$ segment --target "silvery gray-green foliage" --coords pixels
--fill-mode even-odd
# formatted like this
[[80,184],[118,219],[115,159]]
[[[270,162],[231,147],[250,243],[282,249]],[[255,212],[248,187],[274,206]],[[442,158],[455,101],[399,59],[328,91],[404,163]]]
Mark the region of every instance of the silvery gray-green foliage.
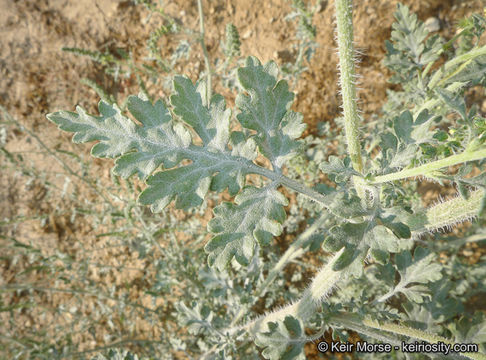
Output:
[[[222,227],[213,222],[213,227],[218,234],[206,247],[210,255],[210,263],[223,267],[235,256],[240,263],[248,264],[254,254],[255,242],[269,244],[269,236],[280,234],[278,222],[283,222],[285,214],[282,207],[286,202],[282,195],[274,190],[244,188],[246,175],[253,173],[261,174],[263,170],[251,161],[257,156],[256,147],[271,161],[277,177],[281,167],[297,146],[296,137],[300,136],[304,128],[300,116],[288,109],[293,98],[284,81],[276,82],[276,66],[272,62],[263,67],[257,59],[249,57],[245,67],[239,69],[239,81],[249,95],[240,94],[237,99],[237,105],[241,110],[237,117],[243,127],[256,133],[229,131],[231,110],[225,109],[224,99],[218,95],[213,95],[209,107],[202,87],[196,88],[189,79],[180,76],[174,77],[174,88],[176,92],[171,98],[174,113],[190,126],[197,135],[201,145],[194,141],[189,130],[180,123],[175,123],[165,105],[159,100],[153,105],[147,100],[140,97],[129,97],[126,107],[143,126],[139,126],[123,114],[118,107],[101,101],[99,107],[101,117],[90,116],[80,107],[77,113],[60,111],[47,116],[63,130],[74,132],[73,142],[100,141],[91,150],[92,156],[117,158],[113,172],[125,178],[137,173],[149,186],[140,194],[139,201],[143,204],[151,205],[154,212],[162,211],[173,199],[177,208],[190,208],[201,204],[209,189],[220,192],[226,189],[233,195],[243,188],[243,193],[236,198],[237,207],[216,208],[215,213],[221,216]],[[243,226],[234,222],[241,219],[241,214],[257,210],[262,212],[257,214],[251,213],[251,222],[243,221]],[[151,175],[162,164],[165,169]],[[190,164],[181,163],[184,159],[191,160]]]
[[221,204],[214,209],[214,217],[208,225],[209,231],[217,235],[206,245],[205,249],[209,254],[208,261],[210,266],[215,265],[221,272],[234,256],[239,263],[247,265],[255,252],[255,239],[261,246],[270,244],[274,236],[280,235],[282,231],[281,223],[285,220],[286,215],[283,207],[289,203],[281,193],[274,189],[267,187],[263,188],[247,187],[235,198],[235,204],[227,202]]
[[392,82],[405,83],[413,78],[416,71],[422,69],[428,64],[438,59],[442,48],[441,38],[437,35],[430,36],[423,22],[419,21],[416,15],[410,13],[408,7],[399,4],[395,15],[396,21],[392,27],[391,41],[386,41],[386,47],[388,52],[385,64],[391,69],[395,71],[394,76],[390,79]]
[[286,358],[290,359],[300,357],[302,356],[303,349],[306,339],[302,322],[288,315],[283,322],[273,323],[269,324],[270,332],[257,334],[255,342],[258,346],[264,347],[262,354],[266,358],[270,358],[274,359],[281,358]]
[[301,74],[308,69],[304,66],[304,60],[309,62],[315,52],[317,46],[316,37],[316,27],[313,23],[313,15],[317,12],[318,8],[325,5],[316,3],[316,6],[312,7],[308,3],[307,5],[301,0],[293,0],[291,1],[293,11],[284,18],[287,20],[298,20],[295,38],[298,42],[289,48],[295,53],[290,55],[294,57],[291,62],[288,62],[282,65],[282,72],[290,79],[297,80]]
[[[174,92],[168,106],[160,100],[153,103],[142,95],[128,98],[127,109],[141,125],[134,122],[114,104],[99,102],[100,116],[91,116],[79,107],[76,113],[61,111],[47,116],[63,130],[73,132],[75,142],[99,141],[92,149],[93,156],[116,158],[114,172],[126,178],[136,173],[148,186],[140,195],[139,203],[151,205],[154,212],[162,211],[174,200],[176,207],[186,209],[202,204],[208,193],[227,191],[235,200],[218,205],[207,228],[214,235],[205,246],[209,267],[202,265],[193,275],[197,280],[189,287],[188,294],[195,301],[181,301],[177,306],[179,323],[195,336],[179,346],[190,353],[207,358],[257,358],[259,352],[248,344],[253,338],[267,359],[302,358],[303,344],[309,340],[305,328],[321,335],[327,329],[344,342],[352,329],[364,339],[384,340],[394,343],[409,339],[429,340],[424,334],[432,333],[459,342],[470,341],[485,345],[483,316],[468,314],[472,321],[458,320],[466,302],[486,288],[484,280],[484,261],[474,265],[464,265],[456,254],[463,242],[429,234],[420,241],[429,249],[414,246],[419,236],[484,214],[486,196],[484,174],[486,151],[486,121],[474,107],[468,109],[464,97],[467,88],[485,82],[486,52],[485,47],[472,47],[457,54],[450,50],[451,44],[436,36],[430,36],[422,22],[403,5],[399,5],[385,63],[395,74],[392,80],[402,85],[402,92],[392,93],[380,119],[370,131],[362,147],[370,154],[361,173],[355,169],[349,157],[322,156],[306,164],[297,140],[304,128],[301,115],[289,110],[294,98],[285,81],[278,81],[277,66],[271,62],[264,65],[251,56],[238,71],[240,92],[236,100],[238,131],[231,126],[232,114],[219,94],[207,99],[206,83],[193,84],[187,77],[177,76],[173,79]],[[326,251],[335,254],[306,290],[292,285],[282,293],[284,266],[306,252],[321,246]],[[279,260],[272,248],[272,239],[282,233],[288,201],[279,186],[285,186],[312,200],[312,204],[299,200],[309,215],[294,218],[313,230],[300,235]],[[441,182],[449,181],[457,184],[460,195],[434,207],[423,208],[412,182],[396,182],[411,177],[422,177]],[[484,218],[469,229],[471,242],[484,240]],[[484,22],[474,19],[464,36],[479,36]],[[450,255],[450,263],[437,262],[438,245],[443,243]],[[397,322],[408,329],[405,335],[378,323]],[[317,183],[317,168],[332,182],[332,186]],[[441,54],[449,56],[444,65],[433,71],[432,66]],[[291,304],[273,312],[267,312],[281,299]],[[468,162],[452,174],[444,173],[443,168]],[[263,296],[265,303],[258,309],[264,314],[258,318],[253,309]],[[313,153],[327,151],[324,142],[316,142]],[[297,163],[301,168],[288,170],[289,177],[284,175],[284,169]],[[362,355],[366,358],[384,358],[380,354]],[[259,165],[262,157],[266,158],[268,166]]]
[[226,24],[225,34],[226,38],[225,39],[224,47],[223,51],[224,51],[226,57],[230,58],[235,57],[240,55],[240,49],[241,43],[239,34],[237,29],[235,25],[231,23]]
[[[207,258],[193,247],[186,247],[175,239],[175,231],[183,232],[196,242],[202,240],[202,226],[192,218],[180,224],[172,213],[151,214],[145,206],[136,203],[137,187],[130,179],[122,180],[113,176],[113,184],[104,187],[99,181],[99,176],[91,161],[85,161],[82,154],[76,154],[63,147],[51,149],[33,132],[23,127],[0,107],[6,124],[28,134],[35,143],[46,150],[44,162],[63,161],[64,171],[55,174],[65,178],[64,187],[57,187],[46,174],[29,164],[29,158],[14,151],[10,152],[2,146],[0,150],[12,164],[13,169],[22,173],[27,182],[46,190],[46,199],[52,200],[50,193],[61,194],[63,203],[69,202],[70,207],[56,205],[46,214],[44,209],[37,209],[35,215],[43,227],[54,226],[52,219],[66,217],[70,224],[89,223],[96,247],[80,242],[74,257],[72,247],[66,246],[50,248],[46,251],[44,236],[36,234],[31,238],[18,235],[17,226],[20,230],[26,220],[24,216],[2,219],[0,223],[1,231],[0,237],[3,255],[10,258],[11,264],[24,264],[24,271],[17,272],[7,284],[1,284],[0,312],[5,320],[2,330],[2,357],[31,359],[88,358],[94,352],[83,353],[80,344],[72,340],[81,332],[91,337],[100,337],[113,347],[122,346],[137,346],[138,355],[149,355],[159,358],[179,346],[175,340],[163,334],[157,341],[157,347],[153,346],[154,340],[132,334],[134,324],[145,321],[150,324],[157,323],[158,317],[171,318],[172,304],[156,305],[161,292],[172,293],[175,285],[183,287],[184,282],[195,275]],[[155,277],[143,287],[151,304],[129,299],[130,281],[116,285],[106,279],[126,271],[135,271],[144,273],[142,281]],[[120,263],[115,266],[110,262],[98,262],[96,253],[112,249],[111,255],[118,259],[127,249],[140,260],[146,263],[142,266]],[[19,326],[19,316],[30,313],[34,309],[40,318],[69,319],[68,323],[53,321],[51,327],[36,326],[25,328]],[[108,336],[101,325],[105,322],[110,327],[119,322],[124,325]],[[169,324],[164,323],[164,334],[170,334],[175,331]],[[60,294],[64,294],[62,303],[51,302]],[[165,241],[163,250],[156,246],[162,236]],[[101,204],[93,203],[90,190],[97,200],[104,199]],[[92,278],[93,271],[101,275],[98,281]],[[70,186],[73,178],[80,182],[77,186]],[[88,315],[84,310],[86,305],[90,307]],[[80,189],[89,196],[80,196]],[[60,238],[69,241],[72,235]]]

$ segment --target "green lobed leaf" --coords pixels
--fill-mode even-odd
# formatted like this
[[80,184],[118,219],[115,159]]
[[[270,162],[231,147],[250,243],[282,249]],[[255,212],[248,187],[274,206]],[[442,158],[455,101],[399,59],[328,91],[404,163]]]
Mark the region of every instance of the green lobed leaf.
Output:
[[305,359],[303,351],[306,340],[305,339],[304,327],[301,321],[291,316],[286,316],[283,321],[273,322],[268,323],[269,331],[264,333],[257,333],[255,341],[256,345],[264,348],[262,354],[265,359],[276,360],[280,360]]
[[[100,117],[88,115],[82,108],[76,107],[77,113],[62,111],[47,115],[47,118],[58,125],[60,129],[65,131],[74,132],[73,142],[80,143],[99,140],[99,143],[94,146],[91,152],[93,156],[100,157],[116,157],[132,149],[137,141],[134,137],[136,134],[136,125],[127,118],[121,114],[121,110],[116,105],[112,106],[100,100],[99,107]],[[112,137],[112,133],[128,135],[118,139]]]
[[[136,143],[137,152],[130,152],[122,156],[115,161],[114,173],[126,178],[136,173],[140,178],[145,179],[157,168],[162,164],[165,168],[170,168],[178,164],[185,156],[184,150],[188,148],[191,142],[191,138],[190,134],[186,129],[179,125],[174,126],[170,114],[168,110],[161,100],[152,105],[150,101],[134,96],[130,96],[127,101],[127,108],[137,120],[141,122],[143,127],[136,127],[136,133],[139,137]],[[118,136],[123,137],[125,134],[112,134],[113,137]]]
[[323,162],[318,166],[325,174],[330,175],[334,181],[339,183],[346,182],[351,176],[355,175],[359,175],[359,173],[355,171],[352,167],[351,162],[349,157],[347,157],[343,160],[335,156],[329,156],[328,162]]
[[396,286],[394,291],[403,293],[410,301],[419,303],[423,302],[423,297],[427,295],[427,287],[420,285],[411,285],[415,283],[422,284],[439,280],[442,276],[441,271],[441,266],[438,264],[433,262],[435,258],[435,255],[425,248],[417,247],[414,252],[413,260],[410,251],[404,251],[396,255],[396,266],[400,276],[400,281]]
[[392,82],[403,82],[410,81],[417,72],[428,64],[433,62],[438,59],[442,46],[443,41],[439,36],[435,35],[426,39],[429,33],[422,21],[418,20],[417,15],[410,12],[408,7],[398,3],[395,15],[396,21],[392,26],[391,41],[386,41],[387,55],[385,61],[385,65],[397,73],[391,79]]
[[[174,112],[193,128],[202,140],[203,145],[197,145],[193,142],[190,132],[181,124],[174,123],[168,110],[160,99],[154,104],[142,97],[130,96],[127,102],[127,108],[142,126],[138,125],[123,114],[117,105],[111,105],[103,101],[99,103],[100,116],[89,115],[81,108],[77,107],[77,113],[62,111],[50,114],[46,116],[63,130],[74,132],[73,142],[100,141],[91,149],[92,156],[116,158],[114,173],[125,178],[136,174],[147,182],[148,188],[140,194],[139,201],[143,204],[151,205],[154,212],[160,211],[174,199],[178,208],[189,208],[200,204],[208,190],[222,191],[227,188],[231,194],[236,194],[241,188],[256,155],[254,141],[245,137],[231,136],[232,150],[227,146],[230,140],[229,125],[231,111],[225,108],[224,99],[219,95],[213,96],[209,107],[204,107],[201,95],[189,79],[179,76],[174,79],[175,95],[171,97],[174,107]],[[166,170],[151,175],[161,164]]]
[[438,88],[434,90],[437,91],[436,92],[442,100],[446,107],[456,112],[460,115],[463,120],[467,118],[466,106],[464,98],[460,95],[454,94],[446,89]]
[[282,231],[281,225],[285,219],[286,215],[284,208],[288,203],[287,199],[279,192],[271,187],[260,188],[246,187],[235,199],[236,204],[225,202],[213,209],[215,216],[208,224],[208,230],[216,234],[204,248],[209,255],[208,259],[209,265],[222,269],[230,262],[233,257],[241,264],[247,265],[253,257],[257,244],[264,245],[268,244],[274,236],[278,236]]
[[436,325],[438,322],[442,323],[451,319],[464,312],[464,308],[461,303],[461,302],[454,298],[451,294],[454,283],[444,278],[439,281],[430,284],[430,299],[425,300],[423,303],[408,302],[404,302],[403,306],[408,316],[410,322],[417,328],[428,329],[426,330],[432,333],[436,333],[440,331],[441,327]]
[[393,124],[394,131],[397,138],[406,144],[412,143],[411,135],[413,123],[413,117],[410,111],[404,111],[401,115],[395,118]]
[[344,218],[351,219],[356,217],[360,217],[370,215],[369,210],[363,208],[360,198],[350,192],[344,191],[337,191],[333,190],[328,193],[330,194],[325,194],[328,199],[328,205],[329,209],[332,213]]
[[392,125],[393,132],[386,132],[380,135],[380,147],[385,150],[383,155],[386,160],[384,165],[390,169],[403,167],[409,165],[414,158],[419,154],[419,145],[433,143],[437,142],[434,137],[434,133],[430,130],[432,122],[437,117],[425,110],[419,113],[414,121],[412,114],[408,109],[394,118]]
[[[358,223],[346,223],[334,226],[329,231],[329,236],[326,237],[322,245],[325,250],[333,252],[337,251],[345,245],[346,249],[338,260],[333,268],[336,271],[341,270],[352,264],[353,268],[350,271],[354,274],[359,275],[363,266],[362,260],[369,254],[377,261],[383,264],[388,261],[390,253],[396,253],[402,250],[406,243],[396,235],[394,230],[390,229],[386,226],[378,224],[375,220]],[[409,229],[405,224],[394,223],[402,236],[409,235]]]
[[191,80],[183,76],[176,76],[174,79],[174,88],[177,93],[171,96],[171,102],[174,107],[174,113],[178,115],[196,131],[205,146],[224,152],[229,136],[229,126],[231,114],[231,109],[225,109],[225,102],[223,97],[217,93],[211,100],[211,105],[209,109],[203,105],[202,95],[193,84]]
[[295,95],[288,90],[288,84],[283,80],[277,82],[276,78],[278,71],[275,62],[270,62],[263,66],[256,58],[248,56],[245,67],[238,69],[238,78],[241,86],[249,95],[240,93],[236,100],[236,105],[241,111],[236,117],[244,128],[256,131],[254,138],[259,148],[260,152],[270,160],[274,167],[280,168],[294,152],[299,143],[293,139],[300,136],[305,127],[302,121],[302,116],[289,110]]

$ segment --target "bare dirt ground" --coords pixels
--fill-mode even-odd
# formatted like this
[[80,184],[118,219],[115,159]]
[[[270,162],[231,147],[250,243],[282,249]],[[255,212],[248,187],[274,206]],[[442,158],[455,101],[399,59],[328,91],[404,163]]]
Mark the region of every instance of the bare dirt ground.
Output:
[[[79,83],[86,76],[111,91],[117,92],[120,99],[139,91],[134,76],[116,83],[97,65],[88,59],[62,52],[61,47],[77,47],[95,50],[125,49],[131,51],[136,63],[146,55],[146,43],[153,24],[143,6],[135,6],[131,1],[113,0],[0,0],[0,104],[16,119],[51,148],[61,147],[66,150],[86,155],[89,148],[70,144],[70,136],[57,130],[45,117],[46,113],[62,109],[73,109],[76,103],[95,113],[98,98],[94,91]],[[7,157],[0,157],[0,242],[13,237],[21,243],[32,243],[53,255],[58,247],[76,257],[81,248],[101,245],[93,236],[93,226],[80,216],[72,223],[68,210],[74,206],[69,196],[61,197],[52,188],[46,189],[35,177],[47,177],[52,184],[68,192],[77,191],[76,179],[69,185],[55,175],[63,166],[46,159],[44,150],[24,132],[12,130],[7,133],[6,151],[23,155],[24,161],[38,170],[38,175],[27,175],[18,167],[6,166]],[[242,56],[255,55],[263,62],[275,60],[279,65],[297,55],[288,49],[295,41],[295,24],[284,19],[292,11],[290,1],[282,0],[215,0],[205,2],[206,28],[206,43],[213,59],[221,56],[220,44],[224,37],[225,25],[230,21],[237,27],[242,38]],[[317,25],[318,49],[294,89],[297,94],[294,109],[303,113],[308,126],[307,133],[316,133],[318,122],[332,121],[339,113],[339,100],[337,88],[337,59],[333,27],[333,2],[323,0],[313,22]],[[355,2],[355,43],[362,54],[359,69],[362,80],[359,98],[365,120],[378,111],[385,100],[389,74],[383,65],[385,39],[389,38],[397,1],[364,0]],[[436,16],[441,22],[441,35],[450,38],[455,24],[459,19],[481,9],[481,0],[410,0],[404,2],[423,20]],[[167,1],[166,13],[188,28],[198,30],[197,3],[191,0]],[[15,257],[11,252],[0,256],[0,286],[15,283],[17,275],[28,267],[28,259]],[[16,327],[16,331],[57,321],[55,317],[42,319],[37,317],[36,308],[19,314],[14,323],[2,315],[0,320],[11,325],[0,332]],[[134,256],[106,250],[98,253],[92,260],[116,265],[121,261],[136,269],[145,267]],[[177,69],[195,79],[204,68],[204,61],[199,47],[195,42],[189,59]],[[103,337],[92,338],[87,330],[76,338],[83,350],[107,344]],[[66,301],[72,295],[60,293],[50,296],[38,295],[39,304],[54,307]],[[110,162],[96,160],[90,171],[109,183]],[[157,330],[140,321],[133,330],[136,335],[148,338],[157,336]],[[122,284],[121,279],[134,281],[142,276],[134,270],[131,274],[122,271],[104,280]],[[48,283],[42,272],[35,270],[29,275],[32,282],[42,281]],[[23,294],[19,292],[13,297],[5,297],[0,304],[6,306],[6,301],[21,302]],[[141,287],[133,286],[129,297],[136,299],[143,296]],[[96,203],[96,194],[81,190],[80,196]],[[153,96],[168,96],[163,88],[149,88]],[[112,324],[98,324],[98,332],[110,333]],[[168,42],[163,44],[163,55],[169,55],[175,46]],[[230,95],[216,82],[216,91]],[[314,353],[311,345],[308,349],[309,359]],[[90,304],[84,304],[85,311],[89,312]]]

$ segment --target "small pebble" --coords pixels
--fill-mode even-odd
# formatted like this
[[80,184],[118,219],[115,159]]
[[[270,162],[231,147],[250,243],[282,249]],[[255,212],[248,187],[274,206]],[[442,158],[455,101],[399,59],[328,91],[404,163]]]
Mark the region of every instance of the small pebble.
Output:
[[436,32],[440,30],[440,22],[438,18],[434,17],[428,17],[430,18],[426,19],[425,24],[426,29],[430,32]]
[[251,29],[247,30],[242,36],[242,39],[248,39],[252,34],[252,30]]

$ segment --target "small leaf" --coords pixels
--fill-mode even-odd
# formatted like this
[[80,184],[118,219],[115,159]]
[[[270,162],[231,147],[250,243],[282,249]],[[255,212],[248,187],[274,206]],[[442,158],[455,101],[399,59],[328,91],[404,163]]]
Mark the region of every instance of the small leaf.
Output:
[[349,158],[346,158],[344,161],[335,156],[330,156],[327,162],[321,163],[319,167],[325,174],[330,175],[332,179],[336,182],[341,183],[347,181],[351,176],[356,175],[361,175],[353,169]]
[[288,203],[287,199],[278,191],[268,187],[264,188],[246,187],[235,199],[235,204],[225,202],[213,209],[215,216],[208,224],[208,230],[216,234],[204,248],[209,255],[208,260],[210,266],[215,266],[221,270],[230,262],[233,257],[241,264],[247,265],[253,256],[258,244],[262,246],[268,244],[274,236],[278,236],[282,231],[282,224],[286,216],[284,208]]
[[388,263],[390,256],[390,255],[388,252],[377,249],[371,249],[370,252],[371,257],[378,263],[384,265],[385,265]]
[[469,197],[469,192],[466,185],[462,182],[459,181],[457,185],[457,188],[460,195],[463,199],[467,200]]
[[447,140],[448,139],[448,135],[447,132],[440,130],[438,130],[433,136],[433,138],[439,140],[437,141],[443,142]]
[[216,94],[212,97],[209,109],[203,105],[203,96],[193,84],[191,80],[182,76],[176,76],[174,79],[174,88],[177,93],[171,96],[171,102],[174,107],[174,113],[178,115],[187,123],[192,126],[202,140],[204,145],[209,148],[213,148],[219,151],[224,151],[229,137],[229,125],[231,114],[231,110],[225,108],[225,103],[224,99],[221,95]]
[[374,227],[365,234],[364,240],[371,249],[375,249],[389,253],[399,251],[400,247],[400,241],[396,235],[391,231],[384,226],[380,225]]
[[214,313],[209,309],[209,307],[200,303],[193,302],[190,306],[185,305],[182,301],[177,304],[178,316],[187,327],[190,334],[196,335],[206,331],[213,326],[211,323],[214,317]]
[[380,146],[382,150],[392,150],[394,154],[395,153],[398,147],[398,140],[396,136],[390,132],[387,132],[380,134],[380,140],[381,138]]
[[406,146],[406,147],[399,150],[395,153],[392,160],[389,165],[392,168],[399,168],[404,167],[410,164],[411,160],[415,158],[417,155],[417,148],[414,144]]
[[206,146],[214,136],[214,131],[210,131],[207,127],[210,120],[210,116],[208,108],[203,105],[201,94],[197,92],[195,87],[191,80],[183,76],[175,76],[173,82],[176,93],[170,97],[171,102],[174,107],[174,113],[178,115],[188,124],[193,128],[200,137]]
[[391,42],[387,40],[385,44],[387,51],[385,65],[397,73],[391,78],[394,83],[402,83],[411,81],[423,67],[435,61],[439,56],[443,41],[439,36],[434,36],[427,38],[429,32],[422,21],[418,20],[417,15],[410,12],[408,7],[398,3],[395,15],[396,21],[392,26]]
[[245,67],[238,69],[238,78],[241,86],[249,95],[241,93],[237,96],[236,105],[242,111],[236,117],[244,128],[257,131],[254,138],[262,154],[268,158],[275,167],[281,167],[284,163],[294,152],[298,145],[294,139],[300,136],[305,127],[301,116],[289,110],[294,97],[293,93],[288,91],[288,84],[282,80],[277,82],[276,78],[278,71],[276,64],[271,61],[264,66],[254,57],[248,57]]
[[413,123],[413,118],[411,112],[407,110],[405,111],[399,116],[394,119],[393,126],[395,133],[399,140],[407,144],[409,144],[413,142],[411,135]]
[[360,253],[355,247],[350,246],[345,249],[345,250],[333,265],[332,270],[335,271],[340,271],[346,268],[352,264],[357,258]]
[[411,237],[411,231],[409,227],[405,224],[400,222],[393,222],[389,223],[385,223],[384,225],[388,228],[393,231],[394,234],[400,238],[405,239],[410,239]]
[[271,322],[268,325],[269,331],[264,333],[256,333],[255,345],[263,348],[262,354],[265,359],[276,360],[285,359],[283,360],[301,359],[305,359],[303,352],[304,346],[306,342],[306,338],[303,325],[301,321],[291,316],[286,316],[283,321]]
[[461,95],[457,95],[446,89],[439,88],[435,89],[435,90],[447,107],[459,114],[463,120],[467,119],[466,107],[464,99]]
[[414,252],[414,256],[413,260],[409,251],[402,252],[396,255],[396,263],[397,269],[400,275],[400,281],[395,288],[395,292],[401,292],[411,301],[419,303],[423,302],[423,298],[427,293],[427,287],[419,285],[411,285],[415,283],[424,284],[438,280],[442,277],[441,266],[434,262],[435,255],[426,249],[421,247],[417,247]]

